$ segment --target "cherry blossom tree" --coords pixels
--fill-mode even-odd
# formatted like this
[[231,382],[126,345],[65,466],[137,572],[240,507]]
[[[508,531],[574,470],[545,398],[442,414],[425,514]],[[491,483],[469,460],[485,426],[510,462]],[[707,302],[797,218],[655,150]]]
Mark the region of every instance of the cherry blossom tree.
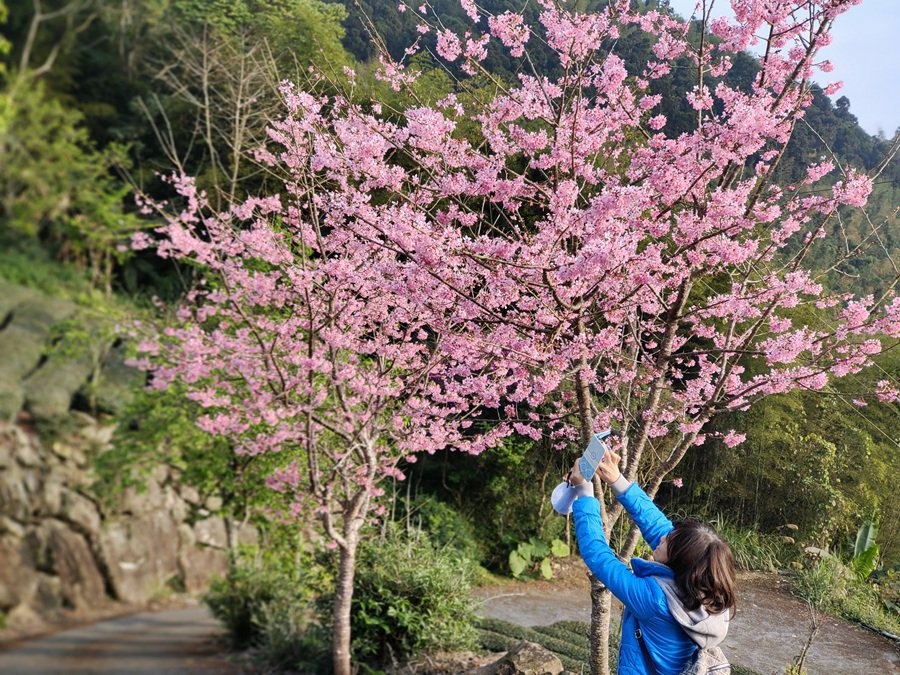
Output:
[[[459,359],[448,352],[409,299],[416,290],[390,249],[361,248],[355,237],[329,223],[308,183],[290,182],[284,198],[251,199],[224,212],[215,212],[191,180],[177,179],[176,187],[185,204],[154,237],[137,237],[136,247],[154,245],[159,255],[203,267],[203,282],[184,299],[174,325],[138,345],[144,356],[136,363],[152,373],[152,387],[163,391],[178,379],[207,413],[197,421],[202,430],[232,440],[237,455],[283,457],[267,484],[292,499],[292,517],[320,522],[329,547],[340,549],[333,617],[333,656],[336,673],[350,674],[350,616],[357,549],[364,524],[383,514],[384,479],[404,479],[399,463],[415,461],[415,454],[447,448],[478,454],[506,435],[502,424],[477,434],[471,426],[484,398],[482,380],[491,379],[491,364]],[[303,157],[302,149],[291,145],[291,157]]]
[[[427,6],[405,8],[420,14],[423,46],[433,36],[437,58],[466,75],[491,78],[483,64],[492,41],[524,61],[518,83],[493,82],[497,91],[488,104],[475,106],[464,94],[468,82],[433,106],[415,101],[399,112],[348,95],[328,98],[284,85],[286,116],[274,124],[260,160],[285,176],[285,190],[210,216],[189,182],[179,182],[189,206],[161,230],[160,253],[196,261],[216,273],[217,284],[195,291],[182,309],[183,326],[169,331],[156,358],[156,387],[180,378],[211,411],[203,426],[240,439],[239,452],[293,452],[298,459],[272,478],[273,489],[294,490],[296,514],[316,514],[342,554],[335,623],[335,662],[339,673],[349,672],[349,612],[353,559],[360,526],[373,511],[381,478],[399,475],[398,460],[447,446],[478,454],[512,431],[533,438],[550,437],[560,449],[580,450],[592,431],[611,425],[621,430],[624,475],[642,481],[651,497],[717,415],[796,388],[826,389],[830,379],[857,372],[900,335],[900,308],[895,277],[881,296],[856,298],[829,292],[829,270],[812,270],[808,261],[840,208],[864,207],[873,178],[826,159],[810,167],[804,180],[782,187],[772,180],[793,128],[810,102],[810,76],[830,66],[816,59],[833,20],[861,0],[733,0],[734,19],[710,19],[711,2],[699,3],[700,30],[660,9],[635,11],[627,0],[614,0],[587,14],[544,0],[537,26],[515,13],[488,16],[472,0],[461,0],[473,23],[462,35],[447,29]],[[692,64],[696,85],[685,96],[697,123],[679,135],[668,130],[653,83],[668,75],[677,59]],[[592,670],[607,673],[610,593],[593,579]],[[637,32],[650,36],[654,57],[632,74],[616,51],[618,38]],[[736,55],[751,47],[762,54],[755,82],[743,89],[725,82]],[[383,54],[379,76],[398,90],[414,90],[415,70]],[[541,42],[559,60],[558,74],[529,72],[526,46]],[[623,511],[609,498],[603,518],[608,535]],[[633,530],[618,545],[621,556],[632,554],[639,534]],[[897,390],[886,379],[872,395],[897,401]],[[722,440],[733,447],[744,439],[731,431]],[[463,136],[462,127],[479,129],[477,139]]]

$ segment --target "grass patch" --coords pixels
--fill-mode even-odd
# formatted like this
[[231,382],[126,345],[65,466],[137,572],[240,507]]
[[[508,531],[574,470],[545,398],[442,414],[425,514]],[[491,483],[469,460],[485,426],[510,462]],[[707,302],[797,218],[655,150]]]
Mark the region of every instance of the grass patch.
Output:
[[763,534],[754,530],[738,528],[724,520],[718,519],[713,521],[713,525],[720,536],[729,544],[735,557],[735,562],[738,568],[745,570],[753,570],[773,572],[782,567],[781,560],[784,556],[783,545],[781,537],[777,535]]
[[38,242],[26,239],[13,240],[10,236],[0,236],[0,276],[9,282],[37,290],[52,296],[74,301],[82,295],[95,293],[85,272],[70,264],[66,264],[54,259]]
[[858,624],[895,635],[900,635],[900,615],[886,608],[876,589],[870,584],[860,579],[847,567],[834,557],[827,557],[821,560],[811,563],[798,573],[793,582],[793,592],[824,613],[840,617]]
[[[524,640],[539,644],[557,655],[566,670],[576,673],[589,673],[590,639],[590,625],[584,622],[572,621],[561,621],[548,626],[524,627],[501,619],[479,619],[477,626],[482,647],[490,651],[508,651]],[[613,633],[610,640],[611,672],[617,671],[619,644],[619,632],[615,624],[611,629]],[[762,675],[753,670],[732,664],[732,675]]]

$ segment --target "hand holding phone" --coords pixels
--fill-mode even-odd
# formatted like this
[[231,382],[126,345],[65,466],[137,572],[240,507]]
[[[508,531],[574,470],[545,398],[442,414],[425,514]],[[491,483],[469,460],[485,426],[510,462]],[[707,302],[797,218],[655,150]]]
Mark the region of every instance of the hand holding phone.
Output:
[[590,481],[597,469],[609,448],[605,441],[613,432],[609,429],[593,435],[589,443],[582,456],[578,461],[578,467],[581,474],[585,481]]

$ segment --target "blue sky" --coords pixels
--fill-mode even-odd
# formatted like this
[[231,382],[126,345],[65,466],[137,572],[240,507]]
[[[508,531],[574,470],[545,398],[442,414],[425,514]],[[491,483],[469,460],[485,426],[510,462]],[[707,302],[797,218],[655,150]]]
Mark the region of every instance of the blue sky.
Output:
[[[834,63],[834,70],[827,74],[818,74],[815,80],[823,86],[835,81],[843,81],[844,88],[833,96],[832,101],[844,95],[851,101],[851,111],[858,119],[861,126],[872,135],[882,129],[889,138],[900,124],[900,0],[864,0],[861,4],[852,8],[836,20],[832,33],[833,41],[820,55]],[[682,16],[689,16],[697,4],[695,0],[670,0],[671,6]],[[718,0],[714,6],[716,16],[730,11],[730,1]]]

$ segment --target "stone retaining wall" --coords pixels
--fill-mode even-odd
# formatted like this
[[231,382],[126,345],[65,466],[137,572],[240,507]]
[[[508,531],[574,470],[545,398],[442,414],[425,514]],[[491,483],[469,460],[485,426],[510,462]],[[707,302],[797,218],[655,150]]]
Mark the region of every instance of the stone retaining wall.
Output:
[[[90,612],[116,601],[141,605],[156,597],[178,591],[196,593],[205,589],[212,577],[226,572],[228,543],[226,522],[216,514],[217,500],[203,499],[192,487],[180,485],[177,472],[164,465],[154,470],[143,490],[127,489],[115,507],[102,506],[92,494],[91,458],[108,449],[115,429],[111,422],[99,420],[79,409],[78,402],[89,399],[99,411],[116,412],[143,383],[143,374],[127,367],[113,332],[80,315],[77,307],[0,281],[0,626],[18,630],[38,629],[43,623]],[[76,317],[83,336],[73,348],[58,348],[60,323]],[[250,527],[234,534],[234,541],[253,542],[256,534]],[[44,442],[34,429],[54,429],[53,442]]]

